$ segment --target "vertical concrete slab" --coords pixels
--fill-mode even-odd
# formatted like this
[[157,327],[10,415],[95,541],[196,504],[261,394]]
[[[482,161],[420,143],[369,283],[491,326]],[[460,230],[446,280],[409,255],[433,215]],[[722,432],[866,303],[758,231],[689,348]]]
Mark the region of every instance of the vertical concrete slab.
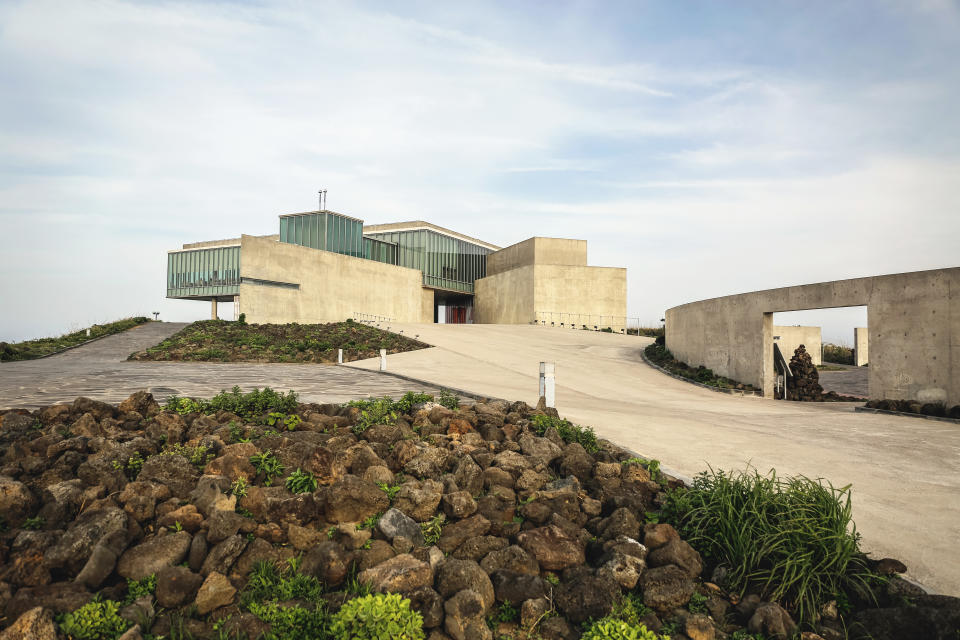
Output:
[[854,328],[854,364],[859,367],[869,364],[869,353],[868,349],[869,341],[869,328]]

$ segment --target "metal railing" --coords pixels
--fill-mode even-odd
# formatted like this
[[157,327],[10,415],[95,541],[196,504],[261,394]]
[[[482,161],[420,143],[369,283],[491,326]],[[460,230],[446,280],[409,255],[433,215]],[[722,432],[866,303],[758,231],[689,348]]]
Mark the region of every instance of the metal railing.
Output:
[[371,325],[388,322],[393,322],[395,318],[374,314],[362,313],[354,311],[352,317],[355,321],[366,324]]
[[660,322],[643,324],[639,317],[598,314],[561,312],[536,312],[533,324],[544,326],[594,331],[603,331],[633,335],[640,335],[639,329],[656,329],[662,326]]

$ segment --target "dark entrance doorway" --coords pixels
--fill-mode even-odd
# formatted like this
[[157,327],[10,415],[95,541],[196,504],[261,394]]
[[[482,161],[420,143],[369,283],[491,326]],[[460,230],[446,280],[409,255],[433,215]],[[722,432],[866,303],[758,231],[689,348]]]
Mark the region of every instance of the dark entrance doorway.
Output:
[[472,324],[473,302],[473,296],[464,294],[435,291],[434,322],[444,324]]

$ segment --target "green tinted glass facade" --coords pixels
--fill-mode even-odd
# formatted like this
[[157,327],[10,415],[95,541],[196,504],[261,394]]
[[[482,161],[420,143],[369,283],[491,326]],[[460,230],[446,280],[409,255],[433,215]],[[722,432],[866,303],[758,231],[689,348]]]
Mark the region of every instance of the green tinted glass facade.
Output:
[[417,230],[377,233],[368,233],[366,237],[397,244],[397,265],[421,270],[423,274],[423,282],[425,286],[473,294],[475,280],[486,276],[486,257],[492,250],[463,240],[445,235],[429,229]]
[[372,260],[394,265],[397,265],[398,255],[398,245],[369,237],[363,237],[363,256],[365,259]]
[[168,253],[167,285],[167,297],[207,297],[239,295],[240,278],[240,246],[229,246],[177,251]]
[[284,242],[356,257],[363,257],[362,234],[363,223],[359,220],[331,212],[318,212],[280,216],[279,240]]

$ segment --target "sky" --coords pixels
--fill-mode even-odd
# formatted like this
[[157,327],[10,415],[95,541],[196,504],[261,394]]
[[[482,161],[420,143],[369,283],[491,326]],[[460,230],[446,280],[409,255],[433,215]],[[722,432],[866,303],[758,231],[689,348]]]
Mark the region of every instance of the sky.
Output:
[[[535,235],[587,239],[590,264],[628,268],[628,314],[655,325],[669,306],[727,294],[853,277],[960,266],[960,3],[956,0],[773,1],[421,2],[166,2],[0,0],[0,341],[34,338],[154,310],[166,321],[207,318],[210,303],[165,300],[166,251],[192,241],[278,232],[278,214],[316,209],[316,190],[327,189],[329,208],[375,223],[422,219],[504,246]],[[850,340],[863,311],[824,315],[824,340]]]

